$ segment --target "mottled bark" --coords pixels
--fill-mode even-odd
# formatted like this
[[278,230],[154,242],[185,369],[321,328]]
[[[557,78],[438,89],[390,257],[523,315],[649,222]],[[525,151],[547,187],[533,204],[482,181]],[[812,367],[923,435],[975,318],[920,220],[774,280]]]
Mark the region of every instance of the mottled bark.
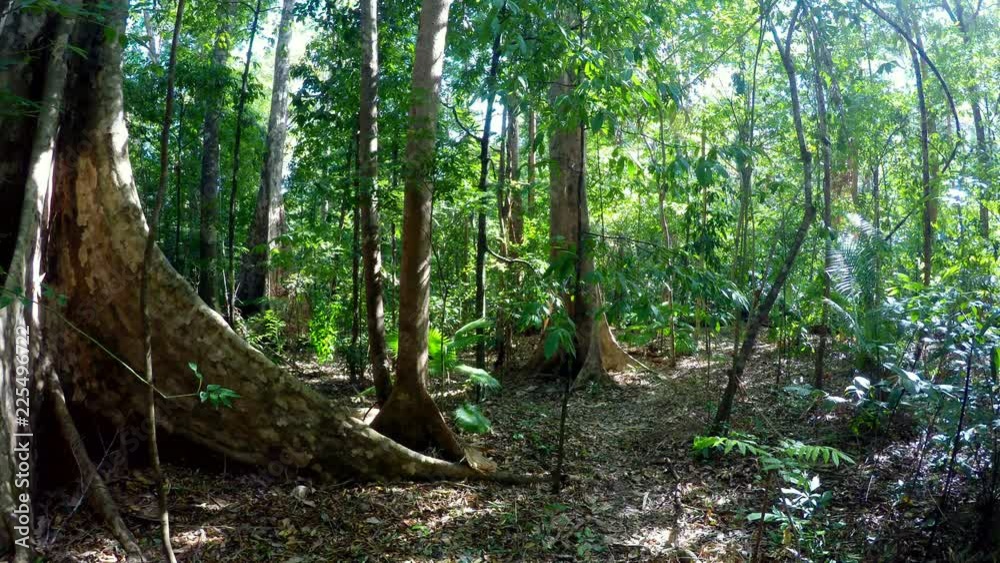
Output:
[[205,98],[205,119],[202,134],[202,154],[200,188],[199,271],[198,294],[204,302],[214,309],[218,293],[218,202],[221,180],[219,134],[221,108],[224,100],[225,72],[229,47],[228,40],[231,12],[229,2],[218,5],[219,25],[217,29],[211,59],[211,79],[213,83]]
[[377,0],[361,0],[361,27],[362,57],[360,95],[359,134],[360,205],[369,357],[378,403],[383,404],[388,400],[391,390],[390,369],[386,345],[383,296],[382,262],[379,231],[379,215],[377,203],[378,147],[378,83],[379,77],[378,54],[378,11]]
[[421,9],[412,78],[412,93],[404,168],[404,184],[402,260],[400,271],[399,337],[396,381],[390,397],[372,423],[373,428],[414,449],[436,447],[447,457],[456,461],[465,460],[471,467],[485,470],[494,469],[492,463],[464,447],[450,429],[427,390],[428,374],[428,340],[430,293],[431,223],[431,204],[437,118],[450,0],[423,0]]
[[[61,113],[65,107],[64,97],[69,74],[66,51],[74,38],[75,20],[32,15],[22,11],[10,16],[8,33],[0,35],[0,55],[13,55],[37,48],[37,56],[24,59],[0,71],[0,89],[38,101],[38,113],[17,112],[0,114],[0,154],[7,155],[0,174],[4,194],[16,215],[12,221],[0,223],[0,240],[10,240],[10,254],[4,253],[0,269],[5,275],[1,297],[8,299],[17,293],[33,301],[41,300],[46,234]],[[41,328],[44,321],[39,308],[33,303],[15,299],[0,310],[0,442],[3,446],[0,454],[0,550],[12,554],[12,561],[25,562],[33,559],[30,531],[34,530],[30,498],[39,488],[33,477],[36,456],[31,447],[33,426],[38,420],[37,413],[24,425],[24,409],[39,403],[24,395],[40,388],[37,376],[42,366]]]
[[[35,147],[18,176],[5,179],[26,204],[17,228],[0,223],[0,232],[16,239],[15,251],[4,264],[6,292],[19,288],[42,306],[17,300],[0,310],[0,442],[7,444],[0,458],[0,511],[10,514],[16,493],[26,492],[13,480],[13,434],[22,430],[13,423],[16,374],[40,372],[42,364],[65,376],[62,381],[77,412],[126,428],[142,428],[148,387],[137,374],[144,360],[139,295],[143,256],[148,234],[130,166],[122,96],[121,47],[115,36],[104,34],[107,23],[81,19],[68,43],[87,50],[87,57],[70,57],[64,88],[46,88],[46,70],[57,69],[64,60],[52,36],[56,15],[46,11],[20,12],[11,28],[31,30],[19,36],[14,50],[40,44],[42,64],[33,71],[15,66],[0,70],[0,85],[19,83],[25,92],[47,92],[33,99],[47,109],[38,116],[0,120],[0,131],[18,133],[0,138],[0,153],[35,138]],[[158,250],[153,251],[149,274],[149,307],[156,378],[158,428],[198,449],[266,468],[276,475],[302,470],[322,479],[345,477],[369,479],[483,478],[482,474],[470,467],[429,458],[388,439],[279,369],[232,331],[221,316],[208,307]],[[196,363],[206,382],[233,389],[240,395],[231,409],[212,409],[190,394],[198,388],[188,363]],[[109,17],[114,29],[123,32],[127,3],[117,0]],[[14,537],[13,522],[6,517],[0,525],[0,549],[10,548]],[[66,298],[65,307],[42,298],[41,279],[51,291]],[[27,371],[14,356],[27,355]],[[50,422],[39,416],[35,424]]]
[[288,80],[290,71],[288,49],[292,31],[294,0],[283,0],[283,5],[275,54],[275,62],[264,166],[257,196],[254,219],[248,242],[248,251],[242,264],[237,298],[244,314],[252,314],[260,310],[264,300],[277,296],[278,282],[269,265],[270,254],[276,248],[277,240],[282,233],[284,219],[281,188],[283,171],[284,154],[288,123]]

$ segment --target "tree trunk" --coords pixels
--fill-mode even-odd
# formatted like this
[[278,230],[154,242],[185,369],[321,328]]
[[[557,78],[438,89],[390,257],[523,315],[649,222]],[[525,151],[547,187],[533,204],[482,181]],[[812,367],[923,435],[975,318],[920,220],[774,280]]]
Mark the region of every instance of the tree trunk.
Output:
[[817,112],[817,133],[822,165],[823,211],[824,270],[822,274],[823,290],[822,319],[814,367],[814,387],[822,390],[824,381],[825,360],[829,329],[829,307],[827,303],[831,295],[831,278],[829,272],[832,262],[832,239],[833,235],[832,214],[832,162],[831,145],[828,134],[825,86],[820,70],[820,52],[821,38],[816,26],[812,26],[814,50],[814,81],[816,90]]
[[507,182],[510,195],[510,241],[515,247],[523,243],[524,215],[524,204],[520,184],[520,145],[518,119],[517,104],[517,99],[511,95],[510,102],[511,107],[506,134],[507,165],[508,169]]
[[173,254],[171,262],[179,272],[184,272],[183,261],[183,255],[181,249],[181,238],[183,219],[184,198],[182,196],[182,188],[183,136],[185,107],[182,100],[180,105],[177,132],[177,144],[176,155],[174,163],[175,181],[175,225]]
[[[921,182],[923,203],[922,224],[922,279],[925,286],[930,286],[932,272],[933,242],[933,223],[936,212],[935,197],[931,180],[930,143],[930,119],[923,78],[925,73],[917,50],[910,45],[911,62],[915,78],[919,114],[921,158]],[[917,45],[922,49],[919,31],[909,12],[904,4],[904,0],[897,0],[897,5],[905,26]]]
[[277,238],[282,234],[284,216],[281,190],[285,144],[288,122],[288,96],[289,60],[288,47],[292,33],[294,0],[283,0],[279,30],[275,53],[275,62],[265,160],[258,192],[253,223],[248,242],[249,250],[241,266],[239,289],[237,295],[242,313],[249,315],[259,311],[266,300],[277,296],[278,281],[269,265],[270,254],[276,247]]
[[536,180],[536,149],[535,142],[537,123],[536,115],[534,109],[528,109],[528,133],[527,146],[528,152],[527,157],[528,179],[529,186],[528,197],[528,207],[529,211],[533,209],[534,201],[534,184]]
[[233,151],[233,165],[231,177],[228,211],[227,232],[226,245],[228,262],[226,272],[228,272],[225,314],[228,322],[233,325],[235,318],[235,311],[237,295],[237,287],[235,263],[235,228],[239,183],[240,153],[243,125],[243,119],[246,106],[249,74],[252,60],[254,41],[257,32],[259,18],[262,8],[262,0],[257,0],[254,10],[254,14],[245,59],[237,107]]
[[379,70],[378,61],[377,0],[361,0],[361,25],[362,55],[360,95],[359,134],[360,205],[369,356],[378,404],[382,405],[388,400],[391,389],[384,320],[382,264],[379,231],[379,216],[377,204],[378,140],[378,90]]
[[[29,479],[18,480],[15,448],[27,440],[14,434],[29,431],[36,433],[49,421],[36,416],[31,429],[16,425],[14,400],[20,387],[34,388],[34,382],[17,381],[17,375],[35,373],[46,361],[60,374],[79,413],[127,429],[142,428],[147,386],[136,374],[144,359],[138,299],[144,248],[148,232],[133,182],[122,101],[121,46],[127,3],[117,0],[105,21],[80,19],[68,42],[87,51],[87,56],[63,56],[52,36],[60,16],[51,11],[20,11],[12,15],[11,28],[20,31],[0,36],[3,52],[19,52],[36,45],[37,56],[0,70],[0,85],[30,96],[46,110],[34,115],[0,117],[0,154],[24,156],[16,173],[2,176],[4,193],[22,203],[19,224],[0,223],[0,234],[17,241],[12,253],[3,256],[5,293],[21,287],[32,302],[14,301],[0,311],[0,441],[7,445],[0,459],[0,481],[14,485],[0,488],[0,511],[9,515],[31,491]],[[198,448],[239,462],[260,465],[278,476],[288,470],[302,470],[324,480],[344,476],[369,479],[418,478],[477,478],[483,475],[469,467],[429,458],[391,441],[279,369],[235,334],[156,250],[150,265],[149,304],[157,388],[157,421],[161,430]],[[198,387],[188,363],[196,363],[206,382],[235,390],[240,395],[231,409],[212,409],[190,394]],[[0,526],[0,549],[13,548],[21,533],[7,517]],[[66,64],[64,88],[45,75]],[[42,278],[46,289],[65,297],[65,306],[42,297]],[[98,9],[99,0],[84,3],[83,9]],[[18,547],[20,557],[27,558],[29,549]],[[117,34],[105,34],[108,24]]]
[[427,390],[428,376],[428,332],[429,328],[432,184],[438,107],[450,0],[422,0],[412,79],[412,100],[409,115],[409,128],[405,159],[404,187],[402,261],[400,271],[399,337],[396,381],[389,398],[372,423],[372,427],[410,448],[417,449],[436,447],[447,457],[455,461],[465,460],[472,469],[490,470],[496,466],[470,449],[466,449],[450,429]]
[[[803,167],[804,214],[795,234],[792,244],[772,284],[750,319],[739,351],[734,357],[733,364],[728,373],[728,381],[710,431],[714,435],[725,431],[730,419],[735,396],[742,383],[742,377],[755,345],[760,329],[766,322],[773,306],[792,269],[816,214],[812,196],[812,155],[807,146],[802,121],[796,73],[791,51],[791,32],[787,36],[787,41],[783,46],[776,29],[771,25],[771,32],[789,82],[792,115],[797,137],[799,152]],[[800,13],[801,4],[797,6],[789,24],[793,30]]]
[[144,359],[144,372],[147,391],[147,411],[146,426],[148,430],[147,449],[154,480],[157,486],[156,492],[161,534],[161,543],[164,559],[170,563],[176,563],[170,531],[168,500],[169,487],[162,470],[157,434],[156,394],[152,339],[153,329],[149,308],[150,270],[155,253],[158,249],[156,241],[168,182],[169,148],[170,130],[173,118],[177,49],[185,4],[185,0],[178,0],[167,71],[165,106],[160,135],[159,152],[159,174],[154,206],[148,221],[148,231],[145,242],[140,277],[139,307]]
[[[488,190],[488,172],[490,160],[490,140],[492,119],[496,94],[496,79],[500,54],[501,33],[495,33],[493,38],[490,63],[487,78],[487,92],[483,134],[480,139],[478,190],[484,200]],[[477,234],[477,242],[475,262],[475,315],[477,319],[484,318],[486,306],[485,287],[486,279],[485,268],[487,249],[487,223],[485,210],[481,202],[476,216]],[[475,360],[477,369],[486,369],[486,347],[482,328],[476,328],[477,338],[475,349]]]
[[211,308],[215,309],[218,292],[218,200],[221,180],[220,169],[219,125],[224,88],[225,70],[228,54],[229,29],[231,13],[231,4],[227,2],[219,5],[217,10],[221,25],[217,28],[211,61],[212,87],[207,96],[204,126],[202,135],[203,139],[200,196],[199,278],[198,293],[202,300]]
[[[983,116],[980,106],[982,98],[977,81],[973,80],[969,90],[971,107],[976,138],[976,152],[979,165],[978,178],[983,186],[979,196],[979,230],[982,237],[988,240],[990,233],[990,222],[989,211],[985,204],[987,198],[986,187],[990,185],[990,173],[991,155],[990,146],[987,140]],[[962,0],[954,0],[954,10],[948,10],[949,14],[958,26],[962,34],[963,42],[967,47],[971,44],[970,30],[978,18],[978,10],[973,10],[972,14],[966,14],[965,7]],[[948,1],[944,0],[944,5],[948,9]]]
[[[599,297],[597,286],[584,282],[593,271],[593,260],[584,238],[589,230],[589,213],[587,205],[585,162],[585,132],[582,125],[568,125],[569,116],[561,115],[549,138],[550,260],[554,264],[564,259],[563,253],[575,253],[576,272],[563,302],[576,327],[575,340],[575,356],[571,359],[562,354],[555,358],[559,363],[570,362],[577,387],[592,383],[610,383],[611,379],[603,364],[597,321],[594,316]],[[551,85],[549,91],[549,101],[555,108],[560,97],[572,95],[575,85],[575,77],[565,70]]]
[[[360,238],[360,216],[358,208],[359,199],[355,198],[352,215],[351,275],[351,341],[348,361],[351,384],[359,385],[363,371],[361,362],[360,345],[360,263],[361,259]],[[355,187],[360,186],[355,175]],[[354,194],[358,194],[357,188]]]

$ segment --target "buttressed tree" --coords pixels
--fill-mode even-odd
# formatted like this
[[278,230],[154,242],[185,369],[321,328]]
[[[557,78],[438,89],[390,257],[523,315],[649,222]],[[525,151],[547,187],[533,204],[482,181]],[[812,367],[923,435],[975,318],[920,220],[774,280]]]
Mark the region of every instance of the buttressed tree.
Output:
[[[27,99],[35,98],[48,111],[0,117],[0,152],[19,164],[2,177],[4,195],[21,206],[19,222],[3,224],[3,234],[17,242],[3,254],[5,291],[25,295],[0,310],[0,385],[5,389],[0,437],[8,450],[0,458],[0,479],[9,484],[17,471],[14,434],[26,430],[15,426],[13,396],[28,372],[31,389],[49,371],[62,375],[63,385],[71,387],[85,416],[123,426],[140,424],[146,410],[146,387],[140,375],[144,354],[138,296],[147,228],[133,182],[122,97],[121,42],[128,2],[82,2],[79,9],[103,15],[113,32],[93,18],[76,18],[67,41],[85,50],[86,57],[52,40],[65,16],[51,11],[16,11],[0,36],[3,51],[17,51],[41,44],[46,54],[0,69],[0,85]],[[430,458],[388,439],[273,365],[263,354],[244,343],[156,250],[150,265],[148,300],[156,376],[157,423],[169,434],[198,448],[223,454],[238,462],[265,466],[272,463],[305,470],[321,478],[351,476],[371,479],[414,478],[474,478],[482,474],[469,466]],[[440,52],[448,5],[429,1],[425,25],[433,40],[425,52],[421,86],[436,92],[428,77],[440,75]],[[192,392],[198,387],[188,363],[196,363],[205,380],[240,392],[234,408],[217,410],[203,406]],[[426,370],[426,306],[418,291],[409,321],[416,329],[423,310],[423,349],[419,329],[413,332],[408,372],[418,383],[421,366]],[[27,484],[0,488],[0,510],[10,514]],[[5,518],[0,538],[6,547],[15,539],[12,521]],[[418,290],[428,271],[426,259],[415,269]],[[411,157],[421,157],[421,135],[415,135]],[[416,109],[414,122],[426,124],[428,114]],[[31,147],[17,141],[35,137]],[[59,303],[42,295],[60,295]],[[39,416],[32,425],[48,423]],[[426,199],[416,210],[428,208]]]

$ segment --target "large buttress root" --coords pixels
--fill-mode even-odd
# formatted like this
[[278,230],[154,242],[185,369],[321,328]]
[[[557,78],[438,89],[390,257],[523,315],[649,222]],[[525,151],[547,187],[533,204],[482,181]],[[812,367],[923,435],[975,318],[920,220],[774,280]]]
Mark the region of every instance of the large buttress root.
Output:
[[[88,50],[88,56],[70,58],[61,111],[54,112],[59,133],[49,153],[51,165],[37,168],[51,171],[51,193],[25,193],[26,218],[18,235],[16,257],[5,282],[11,287],[31,288],[31,294],[41,300],[38,280],[44,279],[47,290],[65,297],[65,307],[49,301],[44,308],[15,303],[2,311],[4,361],[13,356],[15,318],[26,319],[45,334],[45,348],[74,401],[95,415],[122,424],[142,418],[145,384],[136,373],[143,359],[138,304],[139,275],[147,230],[132,177],[122,101],[120,45],[100,24],[80,21],[71,42]],[[158,392],[166,397],[158,401],[162,429],[243,463],[310,472],[320,477],[443,479],[477,478],[477,472],[466,466],[424,456],[387,439],[278,368],[229,329],[224,320],[201,301],[158,251],[151,266],[150,311],[156,331],[153,347]],[[235,390],[240,396],[232,409],[212,409],[191,395],[199,385],[188,365],[194,363],[207,382]],[[122,28],[125,12],[125,2],[117,2],[111,20]],[[4,363],[2,373],[4,388],[13,386],[12,366]],[[0,499],[9,504],[12,492],[0,489]],[[39,221],[46,207],[50,207],[50,222]],[[3,463],[0,477],[9,476],[10,464]],[[11,432],[9,417],[2,431]],[[45,13],[23,17],[55,17]],[[46,241],[44,257],[40,241]]]

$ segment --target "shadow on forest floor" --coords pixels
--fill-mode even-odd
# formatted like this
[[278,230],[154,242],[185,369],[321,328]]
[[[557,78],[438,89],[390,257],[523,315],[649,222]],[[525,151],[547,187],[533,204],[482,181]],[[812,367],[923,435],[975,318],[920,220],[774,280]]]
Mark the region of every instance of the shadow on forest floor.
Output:
[[[170,465],[172,525],[176,550],[181,561],[280,561],[288,563],[331,561],[674,561],[690,555],[705,561],[747,561],[757,525],[748,523],[745,516],[770,501],[751,460],[733,455],[705,461],[691,454],[692,438],[705,430],[720,394],[729,357],[715,356],[710,373],[704,359],[684,358],[671,370],[659,358],[641,358],[657,372],[615,373],[616,388],[577,391],[570,400],[566,464],[573,481],[556,497],[546,485],[522,487],[479,483],[315,484],[293,475],[265,478],[259,474],[207,473]],[[898,503],[892,485],[911,476],[913,435],[859,443],[849,431],[850,407],[813,415],[808,401],[781,390],[790,378],[812,372],[809,357],[786,364],[780,385],[775,385],[778,366],[773,349],[763,347],[749,366],[747,392],[735,411],[736,426],[765,442],[784,437],[838,447],[857,460],[859,465],[820,471],[823,487],[834,492],[830,516],[844,525],[825,538],[835,560],[927,560],[919,521],[930,508]],[[501,378],[504,389],[481,406],[493,423],[492,434],[471,439],[506,470],[540,473],[554,462],[561,387],[554,381],[524,375]],[[53,512],[46,551],[53,561],[117,561],[121,551],[84,507],[69,517],[65,508]],[[153,491],[145,470],[136,470],[111,485],[128,523],[153,554],[156,531]],[[291,364],[305,380],[339,401],[365,407],[340,370],[302,359]],[[442,410],[449,413],[462,398],[458,382],[435,384]],[[847,367],[831,365],[830,389],[842,390],[851,380]],[[768,561],[794,558],[780,541],[765,541]],[[312,490],[302,500],[291,493],[301,483]],[[521,341],[521,356],[530,343]]]

